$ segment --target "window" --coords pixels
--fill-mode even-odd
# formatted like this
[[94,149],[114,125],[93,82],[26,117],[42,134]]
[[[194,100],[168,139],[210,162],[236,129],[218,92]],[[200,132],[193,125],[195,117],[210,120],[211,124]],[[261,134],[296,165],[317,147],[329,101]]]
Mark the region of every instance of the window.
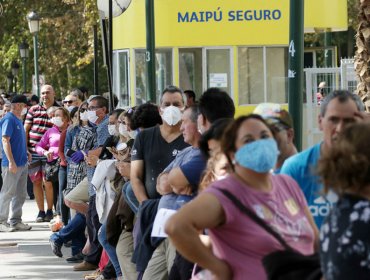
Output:
[[115,51],[113,54],[113,93],[117,96],[118,100],[118,107],[129,106],[130,102],[129,93],[129,83],[128,66],[129,68],[128,59],[128,51]]
[[203,90],[202,85],[202,48],[190,48],[188,49],[179,49],[179,70],[180,88],[184,90],[192,90],[196,93],[197,99],[201,95]]
[[[160,49],[156,51],[156,102],[159,102],[160,95],[166,86],[173,84],[172,73],[172,49]],[[136,105],[141,105],[149,100],[146,90],[146,71],[145,50],[135,50],[135,63],[136,91]]]
[[287,93],[288,89],[287,84],[287,71],[288,65],[287,47],[240,47],[238,51],[239,77],[239,105],[248,104],[257,104],[262,102],[287,103]]
[[206,51],[207,87],[216,87],[220,88],[225,91],[229,94],[231,94],[231,78],[230,67],[231,69],[230,60],[230,49],[207,49]]

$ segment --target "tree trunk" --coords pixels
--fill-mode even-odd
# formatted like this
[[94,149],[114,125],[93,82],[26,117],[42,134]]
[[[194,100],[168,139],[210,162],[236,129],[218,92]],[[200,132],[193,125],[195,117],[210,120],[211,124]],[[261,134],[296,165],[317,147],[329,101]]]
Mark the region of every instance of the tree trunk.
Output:
[[369,67],[370,57],[370,0],[359,0],[359,25],[357,30],[356,39],[356,45],[357,49],[355,55],[355,60],[354,65],[359,81],[357,88],[357,93],[362,99],[366,106],[366,110],[370,112],[370,71]]

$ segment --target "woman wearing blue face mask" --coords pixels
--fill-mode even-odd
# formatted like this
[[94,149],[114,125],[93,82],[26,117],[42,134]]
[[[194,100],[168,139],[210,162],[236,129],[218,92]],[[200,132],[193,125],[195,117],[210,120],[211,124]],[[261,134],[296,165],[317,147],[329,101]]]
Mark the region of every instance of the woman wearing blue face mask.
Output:
[[[221,190],[227,190],[239,200],[243,205],[251,210],[279,233],[290,246],[303,254],[308,255],[315,251],[318,238],[317,229],[312,218],[303,194],[294,180],[286,175],[272,175],[271,170],[275,165],[279,151],[271,131],[263,119],[257,115],[248,115],[237,119],[225,130],[221,145],[223,151],[227,157],[234,170],[227,178],[213,183],[194,200],[179,210],[166,224],[166,231],[179,252],[186,258],[207,270],[206,274],[211,275],[208,279],[268,279],[261,263],[262,258],[270,253],[283,249],[282,245],[265,230],[250,218],[242,213],[228,197]],[[198,234],[207,228],[212,244],[212,251],[200,241]]]

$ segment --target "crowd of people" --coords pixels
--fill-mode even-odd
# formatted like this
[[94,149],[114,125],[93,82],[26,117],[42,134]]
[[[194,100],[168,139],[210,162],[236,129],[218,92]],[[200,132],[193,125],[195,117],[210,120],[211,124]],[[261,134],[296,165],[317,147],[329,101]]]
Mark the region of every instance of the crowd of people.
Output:
[[[11,232],[17,230],[31,230],[31,226],[22,222],[22,207],[27,196],[27,180],[32,182],[34,195],[39,211],[35,216],[36,222],[49,222],[52,233],[50,237],[51,250],[54,255],[63,258],[62,246],[71,247],[71,256],[66,258],[75,271],[93,271],[85,279],[171,280],[184,279],[267,279],[267,272],[262,260],[271,253],[284,249],[284,244],[293,250],[307,256],[319,252],[323,279],[370,279],[370,239],[368,233],[370,221],[370,122],[361,100],[349,91],[338,90],[326,95],[320,102],[319,126],[323,133],[323,141],[299,153],[294,144],[293,121],[289,113],[278,104],[267,103],[259,104],[252,114],[241,116],[235,119],[235,106],[228,93],[218,88],[208,88],[197,101],[194,91],[183,91],[175,86],[168,86],[162,92],[159,104],[145,103],[132,108],[117,108],[109,113],[109,101],[102,96],[87,96],[77,89],[72,90],[59,105],[56,101],[54,89],[50,84],[41,87],[41,100],[30,106],[31,100],[23,95],[14,95],[10,101],[10,112],[2,112],[0,123],[2,143],[2,188],[0,194],[0,232]],[[240,211],[241,206],[254,214],[245,215]],[[279,235],[277,240],[261,223]]]

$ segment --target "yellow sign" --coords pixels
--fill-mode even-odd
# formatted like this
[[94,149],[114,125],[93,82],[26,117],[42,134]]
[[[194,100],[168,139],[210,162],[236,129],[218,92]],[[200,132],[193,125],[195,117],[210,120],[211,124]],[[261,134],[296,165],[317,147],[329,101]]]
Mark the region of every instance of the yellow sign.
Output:
[[[289,0],[176,0],[156,0],[155,5],[155,31],[157,47],[178,47],[240,45],[266,45],[287,45],[289,33]],[[134,0],[125,13],[114,19],[114,49],[145,47],[145,0]],[[347,0],[310,0],[305,2],[305,26],[306,30],[320,29],[345,30],[347,26]]]

